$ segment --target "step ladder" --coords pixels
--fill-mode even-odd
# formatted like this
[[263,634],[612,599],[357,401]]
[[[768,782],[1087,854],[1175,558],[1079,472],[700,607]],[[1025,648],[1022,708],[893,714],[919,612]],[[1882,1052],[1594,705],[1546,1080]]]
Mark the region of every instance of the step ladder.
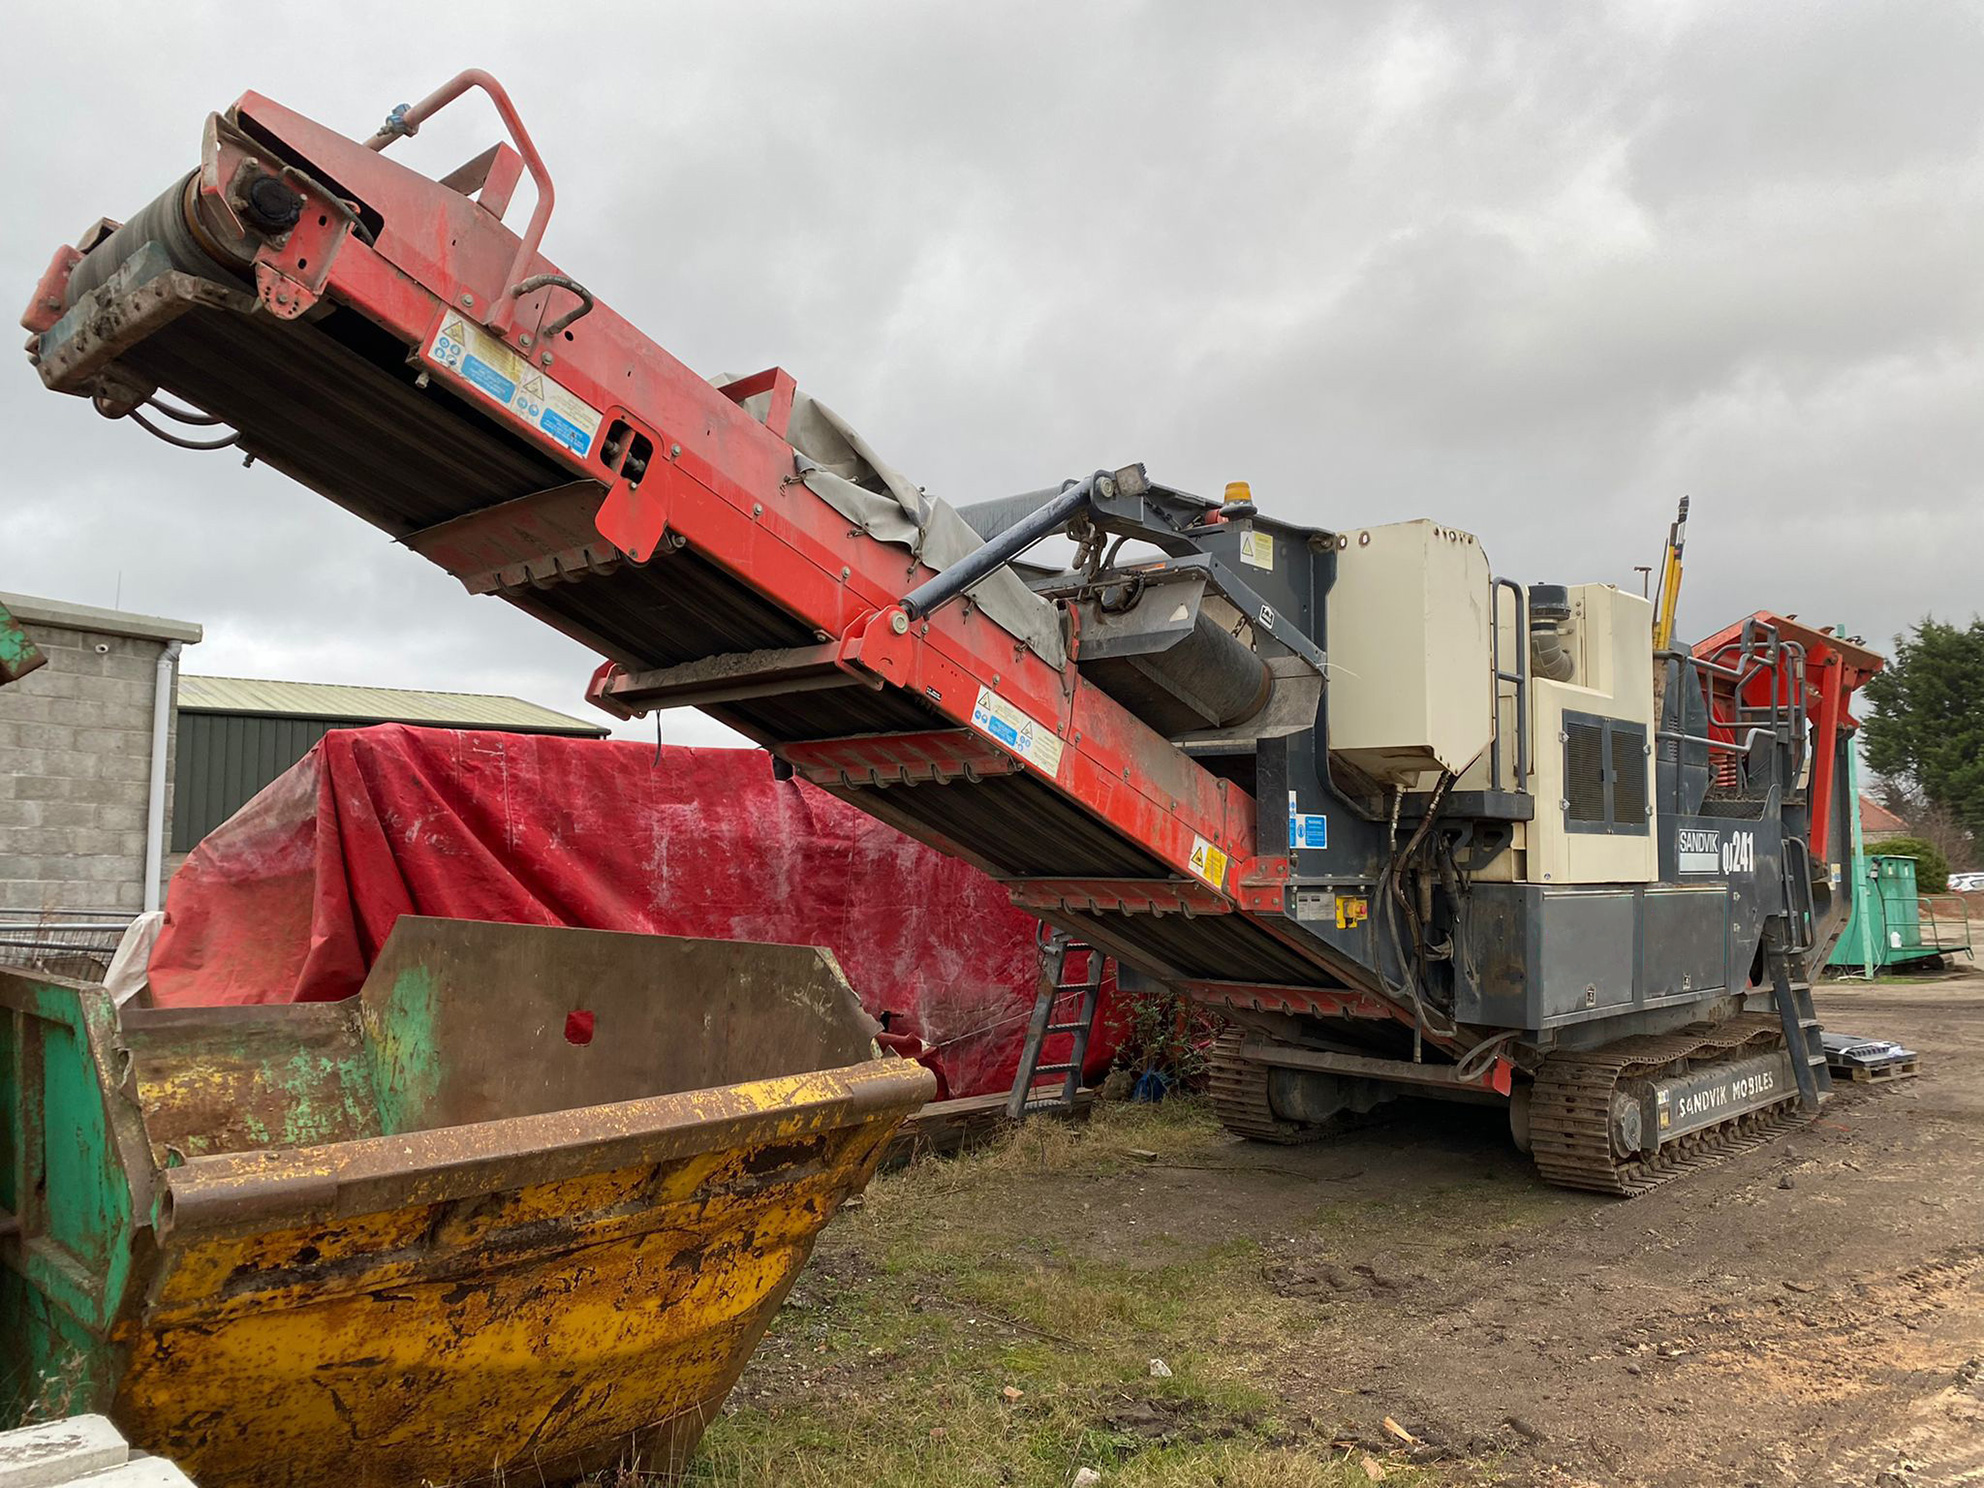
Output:
[[[1016,1121],[1033,1114],[1073,1110],[1098,1009],[1105,957],[1099,951],[1059,930],[1052,930],[1040,942],[1042,967],[1036,999],[1007,1107],[1007,1116]],[[1064,1061],[1041,1063],[1048,1039],[1066,1035],[1071,1041]],[[1053,1022],[1057,1008],[1078,994],[1079,1001],[1069,1021]],[[1070,959],[1077,954],[1084,959],[1081,980],[1068,981]]]
[[1816,1112],[1824,1093],[1831,1091],[1831,1074],[1813,1001],[1810,982],[1803,973],[1802,958],[1791,946],[1781,918],[1767,922],[1765,933],[1766,959],[1772,982],[1773,998],[1782,1025],[1803,1107],[1809,1112]]

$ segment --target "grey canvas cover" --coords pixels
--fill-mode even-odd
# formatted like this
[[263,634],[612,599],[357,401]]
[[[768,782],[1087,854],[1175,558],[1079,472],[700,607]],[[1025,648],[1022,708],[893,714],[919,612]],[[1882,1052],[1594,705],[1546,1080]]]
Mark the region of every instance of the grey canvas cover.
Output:
[[[804,484],[853,525],[878,540],[901,547],[939,572],[983,545],[979,537],[950,504],[928,495],[880,458],[864,438],[831,409],[804,393],[796,391],[786,436],[795,453],[795,469]],[[1056,607],[1033,593],[1010,567],[1001,567],[967,591],[982,612],[1056,668],[1066,663]],[[744,400],[743,407],[761,419],[766,416],[770,396],[767,392]],[[718,387],[734,379],[726,376],[712,379]]]

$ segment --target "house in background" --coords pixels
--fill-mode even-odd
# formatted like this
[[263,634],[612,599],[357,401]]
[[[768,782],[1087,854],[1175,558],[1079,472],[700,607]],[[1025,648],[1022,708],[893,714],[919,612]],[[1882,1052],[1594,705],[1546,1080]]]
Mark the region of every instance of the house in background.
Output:
[[1863,794],[1860,798],[1860,815],[1863,841],[1871,846],[1882,840],[1908,835],[1911,830],[1906,821],[1874,799]]
[[170,840],[174,863],[301,758],[330,730],[388,723],[595,738],[605,737],[609,728],[512,697],[186,675],[181,679],[178,704],[180,741],[176,769],[176,806]]

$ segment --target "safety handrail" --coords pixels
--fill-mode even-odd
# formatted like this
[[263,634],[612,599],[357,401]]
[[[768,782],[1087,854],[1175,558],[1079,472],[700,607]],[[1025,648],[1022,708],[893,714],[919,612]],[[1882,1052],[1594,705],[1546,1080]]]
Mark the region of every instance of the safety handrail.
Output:
[[[1767,662],[1745,670],[1673,648],[1656,653],[1669,668],[1668,693],[1673,696],[1684,686],[1698,685],[1705,676],[1720,676],[1735,684],[1736,718],[1718,714],[1713,689],[1703,688],[1708,724],[1725,728],[1735,737],[1728,740],[1688,733],[1684,728],[1655,728],[1656,745],[1672,745],[1674,765],[1671,809],[1678,813],[1683,797],[1682,771],[1688,746],[1700,746],[1710,753],[1745,759],[1753,752],[1760,738],[1769,738],[1775,745],[1787,743],[1794,754],[1790,780],[1795,781],[1804,739],[1795,722],[1803,717],[1801,708],[1787,726],[1774,695],[1770,707],[1743,705],[1740,692],[1750,679],[1769,670]],[[1773,649],[1792,644],[1778,642],[1773,635],[1770,639]],[[1739,655],[1739,662],[1749,659],[1748,649]],[[1751,637],[1745,632],[1746,648]]]
[[1751,727],[1741,742],[1721,740],[1706,736],[1689,735],[1677,730],[1659,730],[1656,735],[1657,740],[1703,745],[1711,750],[1740,755],[1748,753],[1759,736],[1770,737],[1770,730],[1760,725]]
[[[1972,942],[1968,904],[1963,895],[1956,893],[1918,894],[1918,923],[1923,947],[1945,952],[1956,950],[1971,952]],[[1952,939],[1943,932],[1946,925],[1960,928],[1960,939]]]
[[1669,650],[1658,654],[1668,657],[1676,657],[1689,661],[1699,670],[1708,674],[1722,677],[1733,681],[1742,675],[1736,666],[1715,661],[1712,657],[1693,656],[1677,650]]
[[[1794,942],[1787,947],[1794,954],[1804,954],[1814,948],[1817,916],[1809,846],[1802,837],[1787,835],[1783,840],[1784,851],[1781,860],[1787,910],[1794,925]],[[1794,872],[1792,861],[1794,847],[1801,872]]]
[[[1677,651],[1663,653],[1701,675],[1723,678],[1731,684],[1727,699],[1735,716],[1725,716],[1718,711],[1716,691],[1709,687],[1706,700],[1710,724],[1734,731],[1762,721],[1783,751],[1780,759],[1786,788],[1794,788],[1805,766],[1808,749],[1806,735],[1807,703],[1806,648],[1799,642],[1780,637],[1775,626],[1752,617],[1744,621],[1737,639],[1726,642],[1711,656],[1691,657]],[[1756,704],[1746,700],[1752,683],[1760,679],[1767,680],[1766,701]],[[1733,655],[1733,661],[1719,660]]]
[[482,69],[467,69],[416,104],[395,106],[377,132],[366,143],[368,148],[381,152],[396,138],[416,134],[421,124],[472,88],[479,88],[490,97],[536,187],[537,200],[502,289],[492,305],[487,323],[500,333],[508,330],[514,319],[518,298],[543,238],[554,203],[553,182],[506,90],[494,77]]
[[[1527,630],[1527,594],[1521,585],[1511,579],[1496,577],[1491,579],[1491,663],[1495,684],[1493,731],[1491,738],[1491,789],[1503,789],[1501,736],[1500,683],[1514,683],[1516,733],[1514,790],[1523,791],[1530,774],[1527,690],[1529,654]],[[1512,673],[1502,667],[1500,591],[1505,588],[1515,595],[1515,645],[1518,663]]]

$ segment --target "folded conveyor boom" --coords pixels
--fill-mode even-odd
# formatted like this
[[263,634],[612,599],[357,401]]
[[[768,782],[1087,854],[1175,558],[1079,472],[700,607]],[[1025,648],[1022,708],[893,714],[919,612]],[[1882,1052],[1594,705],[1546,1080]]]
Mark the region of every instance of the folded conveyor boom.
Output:
[[1370,998],[1377,989],[1354,962],[1245,909],[1250,891],[1279,899],[1286,859],[1257,855],[1255,803],[1246,790],[1197,763],[1069,665],[1053,664],[967,599],[912,618],[901,601],[939,571],[857,528],[806,484],[787,431],[793,383],[778,369],[719,388],[684,366],[540,253],[544,210],[521,238],[500,220],[508,186],[527,165],[548,210],[551,183],[499,86],[467,73],[434,99],[482,86],[496,101],[513,139],[443,184],[401,165],[380,147],[440,106],[432,100],[402,114],[387,138],[360,144],[251,92],[208,124],[200,168],[121,231],[105,230],[51,267],[27,318],[43,380],[119,414],[160,389],[239,431],[240,450],[329,497],[456,574],[472,592],[499,595],[607,657],[592,695],[616,710],[693,701],[770,748],[799,773],[1014,883],[1016,896],[1153,974],[1181,980],[1315,987]]

